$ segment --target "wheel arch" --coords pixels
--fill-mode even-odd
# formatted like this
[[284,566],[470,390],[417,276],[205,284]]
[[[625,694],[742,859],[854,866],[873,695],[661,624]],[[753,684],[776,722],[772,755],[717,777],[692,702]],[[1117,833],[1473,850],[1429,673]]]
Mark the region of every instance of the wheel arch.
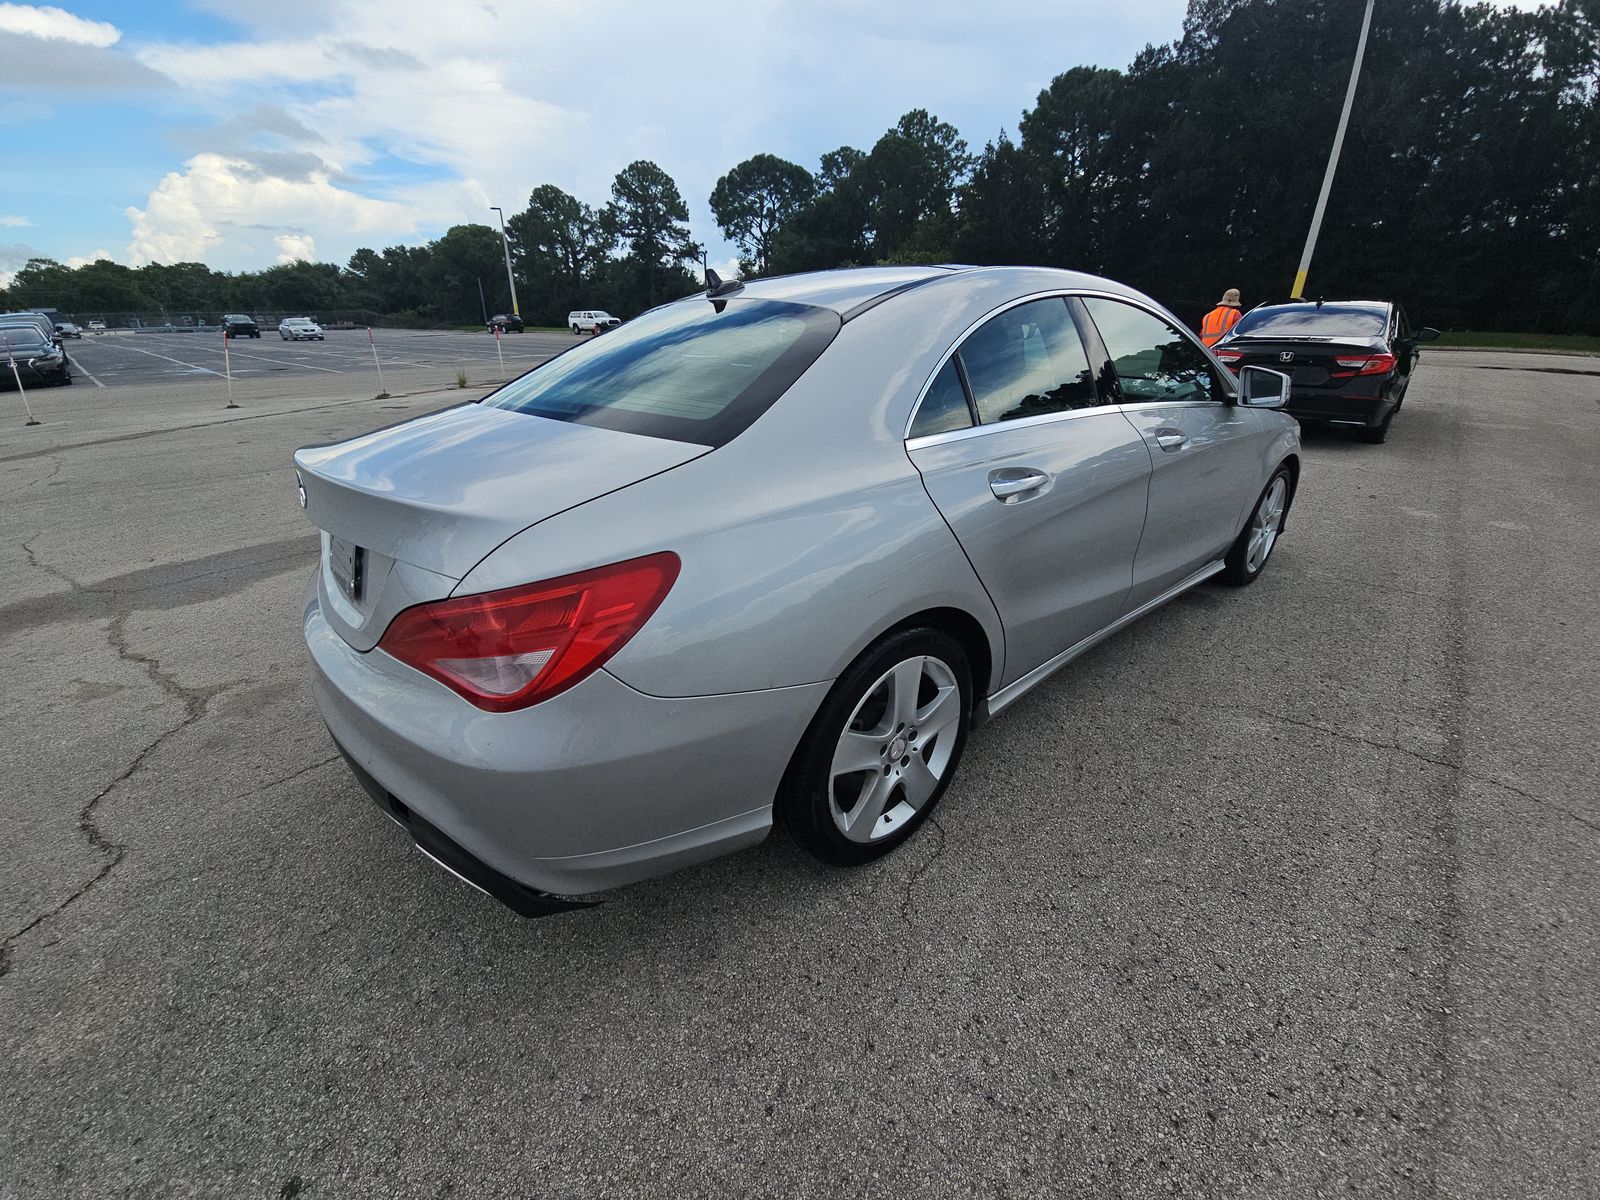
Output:
[[1285,506],[1285,518],[1292,508],[1297,492],[1301,469],[1301,461],[1298,453],[1291,453],[1284,458],[1280,465],[1288,467],[1290,475],[1289,493]]
[[873,638],[871,644],[875,644],[883,638],[910,628],[932,626],[955,638],[967,655],[974,685],[974,724],[981,723],[987,711],[986,698],[994,683],[994,673],[1003,653],[1003,647],[993,647],[983,626],[971,613],[955,607],[935,607],[922,610],[903,619]]

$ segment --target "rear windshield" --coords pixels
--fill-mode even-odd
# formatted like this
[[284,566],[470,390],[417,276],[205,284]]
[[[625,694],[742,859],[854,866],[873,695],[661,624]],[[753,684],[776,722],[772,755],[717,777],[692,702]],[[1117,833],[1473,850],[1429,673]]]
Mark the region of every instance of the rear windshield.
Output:
[[1244,315],[1233,328],[1230,336],[1297,337],[1316,337],[1337,338],[1382,336],[1387,330],[1388,316],[1385,310],[1364,306],[1326,304],[1319,306],[1282,306],[1258,309]]
[[483,400],[487,405],[560,420],[710,446],[721,446],[744,430],[798,379],[837,334],[842,320],[835,312],[813,306],[756,299],[726,301],[720,314],[711,302],[698,298],[661,307],[569,351],[517,379]]

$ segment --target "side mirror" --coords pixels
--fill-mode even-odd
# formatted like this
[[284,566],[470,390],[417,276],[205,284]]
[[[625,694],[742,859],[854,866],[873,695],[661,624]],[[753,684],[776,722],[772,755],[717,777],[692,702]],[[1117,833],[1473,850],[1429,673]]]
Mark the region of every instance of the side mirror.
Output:
[[1268,408],[1283,408],[1289,399],[1291,384],[1290,377],[1281,372],[1258,366],[1244,366],[1240,373],[1240,400],[1243,405]]
[[1431,342],[1437,340],[1440,336],[1440,331],[1432,327],[1422,327],[1414,332],[1413,337],[1413,341],[1418,342]]

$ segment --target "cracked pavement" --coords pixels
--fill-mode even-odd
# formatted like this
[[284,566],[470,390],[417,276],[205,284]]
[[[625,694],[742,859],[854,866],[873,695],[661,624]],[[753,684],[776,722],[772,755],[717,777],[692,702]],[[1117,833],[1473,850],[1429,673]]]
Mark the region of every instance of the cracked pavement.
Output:
[[0,821],[0,1196],[917,1195],[1588,1197],[1600,1175],[1600,788],[1594,600],[1600,533],[1600,393],[1592,359],[1429,352],[1387,446],[1313,433],[1290,527],[1262,581],[1243,592],[1203,586],[1099,647],[976,735],[936,821],[897,855],[853,872],[821,868],[777,837],[747,853],[616,893],[598,910],[524,923],[421,859],[355,786],[314,714],[295,620],[316,544],[294,501],[289,452],[460,400],[446,391],[371,402],[323,380],[243,387],[235,416],[202,386],[44,392],[34,430],[0,400]]

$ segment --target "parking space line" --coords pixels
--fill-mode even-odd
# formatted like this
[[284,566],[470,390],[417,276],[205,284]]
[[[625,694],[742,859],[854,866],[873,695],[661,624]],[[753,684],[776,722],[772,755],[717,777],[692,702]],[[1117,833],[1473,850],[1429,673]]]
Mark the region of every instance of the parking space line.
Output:
[[66,354],[67,360],[74,369],[89,379],[98,388],[104,389],[107,386],[93,374],[84,367],[79,360],[70,354]]
[[120,346],[119,348],[161,359],[193,370],[212,374],[220,378],[223,377],[223,373],[149,350],[140,347],[130,346]]
[[[228,352],[231,357],[253,359],[274,364],[281,369],[288,367],[298,367],[330,373],[345,373],[337,369],[317,366],[300,362],[296,360],[251,353],[230,347]],[[222,355],[223,349],[202,343],[194,343],[195,348]]]

